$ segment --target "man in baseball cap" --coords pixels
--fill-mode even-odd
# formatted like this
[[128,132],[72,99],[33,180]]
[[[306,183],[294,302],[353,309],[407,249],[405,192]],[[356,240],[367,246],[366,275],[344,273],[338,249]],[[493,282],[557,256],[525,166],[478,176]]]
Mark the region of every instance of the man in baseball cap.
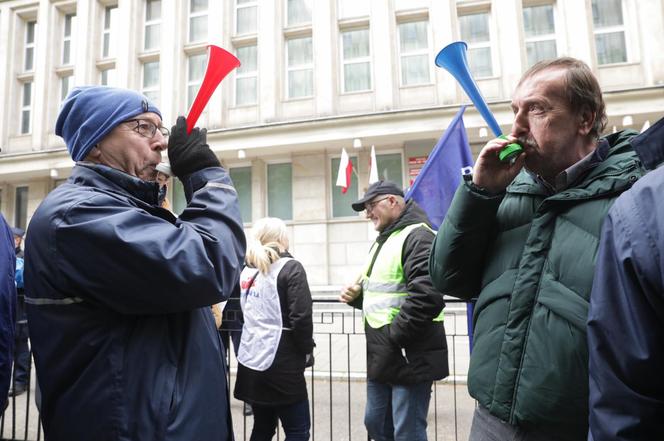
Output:
[[425,213],[413,200],[405,201],[401,187],[392,181],[379,181],[370,185],[363,197],[351,206],[356,211],[363,211],[379,233],[369,252],[364,270],[358,281],[341,289],[340,301],[363,310],[367,348],[367,401],[365,413],[365,425],[371,439],[426,440],[427,416],[433,381],[448,376],[447,348],[443,318],[443,294],[433,288],[428,271],[429,253],[434,235]]

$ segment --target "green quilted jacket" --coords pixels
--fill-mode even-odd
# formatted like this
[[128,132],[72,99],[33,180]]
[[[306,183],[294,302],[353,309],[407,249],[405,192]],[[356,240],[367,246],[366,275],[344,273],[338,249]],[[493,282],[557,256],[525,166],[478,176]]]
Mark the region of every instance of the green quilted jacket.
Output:
[[469,393],[493,415],[513,425],[524,427],[550,428],[570,439],[584,439],[587,435],[588,405],[588,354],[586,338],[586,322],[593,275],[602,221],[617,196],[631,186],[645,172],[628,142],[637,132],[623,131],[607,137],[610,147],[608,157],[571,188],[551,196],[525,171],[521,172],[501,196],[484,196],[466,184],[459,187],[442,226],[434,242],[430,260],[430,273],[434,286],[446,294],[465,299],[478,298],[474,313],[474,344],[468,376]]

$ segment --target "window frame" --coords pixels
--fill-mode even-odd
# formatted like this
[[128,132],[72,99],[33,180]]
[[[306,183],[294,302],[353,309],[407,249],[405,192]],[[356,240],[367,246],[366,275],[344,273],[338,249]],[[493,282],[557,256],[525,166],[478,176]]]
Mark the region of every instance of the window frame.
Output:
[[[352,214],[340,216],[335,216],[334,211],[334,192],[338,192],[341,193],[341,187],[336,186],[336,182],[338,174],[338,165],[336,170],[333,169],[333,161],[338,159],[340,163],[342,153],[329,154],[326,167],[330,170],[330,186],[328,187],[330,192],[329,205],[329,220],[336,220],[353,219],[363,215],[363,212],[355,212],[351,206]],[[358,152],[353,151],[349,153],[347,152],[349,160],[352,162],[355,158],[355,162],[353,166],[354,172],[350,179],[357,181],[357,193],[355,195],[348,193],[353,202],[359,199],[361,191],[358,178],[359,156],[360,156]]]
[[[76,25],[77,17],[76,12],[64,13],[62,33],[63,37],[62,41],[61,58],[61,66],[70,66],[74,64],[73,59],[75,59],[75,45],[76,41],[73,37],[74,30]],[[65,61],[65,47],[69,47],[69,59]],[[69,33],[67,33],[67,23],[69,19]]]
[[[150,93],[156,93],[157,99],[151,99],[155,105],[159,105],[159,101],[161,88],[161,77],[159,67],[160,69],[160,58],[154,59],[146,60],[141,63],[141,93],[149,98]],[[155,85],[149,86],[146,87],[145,83],[146,73],[146,65],[151,63],[157,63],[157,73],[158,77]]]
[[293,181],[293,161],[289,158],[282,159],[277,159],[269,160],[265,161],[265,181],[266,186],[265,195],[265,207],[264,207],[266,215],[270,217],[275,217],[274,213],[270,213],[270,207],[269,188],[270,184],[269,179],[269,170],[270,166],[277,165],[282,165],[286,164],[290,165],[291,171],[290,191],[291,197],[290,216],[288,219],[284,218],[280,218],[285,222],[290,222],[294,220],[294,216]]
[[[397,21],[397,49],[399,61],[399,83],[400,87],[414,87],[433,84],[433,80],[432,63],[426,63],[428,70],[428,81],[426,82],[410,84],[404,84],[403,71],[403,58],[408,56],[425,55],[427,56],[427,60],[431,60],[431,48],[429,43],[432,39],[430,21],[428,17],[419,17],[415,19]],[[426,22],[426,34],[427,40],[426,49],[421,49],[411,52],[403,53],[401,46],[401,26],[412,23],[418,23],[420,22]]]
[[346,1],[352,1],[350,0],[337,0],[337,6],[336,4],[337,9],[338,19],[341,20],[351,20],[364,17],[371,17],[371,6],[369,1],[367,0],[367,10],[366,14],[354,15],[350,15],[342,16],[341,14],[344,9],[343,3]]
[[[210,5],[209,0],[207,0],[207,8],[203,11],[192,12],[192,0],[188,0],[187,19],[187,38],[186,40],[187,44],[201,43],[209,40],[210,31],[209,27],[210,19],[209,15],[210,9]],[[192,19],[202,17],[204,16],[207,17],[206,27],[205,38],[197,40],[192,40],[191,37],[192,23]]]
[[[100,85],[111,86],[116,86],[116,72],[115,63],[110,65],[106,65],[99,67],[100,77]],[[104,78],[106,75],[106,79]]]
[[[102,32],[100,56],[101,59],[113,59],[116,55],[116,49],[113,37],[114,31],[117,30],[117,19],[113,21],[113,10],[118,11],[118,4],[110,4],[104,6],[102,17]],[[108,38],[108,51],[105,53],[107,36]]]
[[[372,92],[374,85],[372,56],[373,52],[371,33],[371,27],[367,22],[366,26],[362,26],[340,29],[339,34],[340,63],[341,71],[339,76],[341,83],[340,91],[342,95]],[[362,30],[366,30],[368,34],[368,38],[369,52],[368,56],[353,58],[352,61],[346,61],[344,57],[344,44],[343,37],[345,33],[350,32],[359,31]],[[367,89],[347,91],[346,89],[345,66],[351,64],[358,64],[365,63],[369,62],[369,86]]]
[[487,20],[489,35],[487,41],[477,42],[472,43],[467,41],[466,42],[468,49],[467,53],[474,49],[489,48],[491,65],[491,75],[473,77],[475,80],[480,79],[488,79],[500,77],[499,66],[496,59],[496,50],[494,40],[496,40],[493,19],[493,14],[491,9],[481,9],[479,10],[457,10],[457,16],[458,32],[459,38],[463,39],[461,29],[461,17],[466,16],[483,14],[487,14]]
[[[628,27],[625,23],[629,21],[628,16],[628,9],[625,0],[620,0],[620,3],[623,21],[621,26],[611,26],[603,27],[598,29],[595,25],[592,15],[592,0],[591,1],[591,16],[593,31],[593,39],[595,58],[598,67],[617,66],[630,63],[633,57],[631,51],[631,42],[629,38]],[[625,60],[621,61],[605,63],[600,63],[600,62],[597,50],[597,35],[616,33],[621,31],[625,47]]]
[[[35,42],[37,34],[37,19],[30,19],[25,21],[24,31],[23,66],[23,72],[35,72],[36,50],[36,42]],[[32,41],[30,41],[30,28],[32,25]],[[28,69],[28,60],[30,60],[30,66]]]
[[284,11],[285,15],[284,20],[286,27],[291,27],[310,26],[313,21],[313,16],[314,0],[301,0],[309,5],[310,16],[308,21],[299,22],[295,23],[289,23],[289,12],[290,4],[292,0],[285,0],[285,4]]
[[[249,203],[250,217],[248,220],[243,218],[243,225],[252,224],[253,220],[254,211],[253,206],[254,201],[253,198],[254,182],[254,178],[253,174],[254,170],[253,166],[251,162],[240,162],[228,166],[228,171],[229,175],[232,181],[231,170],[236,169],[249,169],[250,179],[249,185],[250,185]],[[240,196],[238,193],[238,206],[240,205],[239,202]],[[234,187],[235,185],[235,181],[233,181]]]
[[[380,152],[376,151],[376,160],[378,161],[379,157],[383,156],[392,155],[400,155],[400,160],[401,172],[400,181],[396,183],[402,188],[403,188],[405,192],[407,186],[403,183],[408,182],[407,169],[407,165],[405,162],[405,152],[401,149],[388,149],[386,150],[381,150]],[[379,179],[383,179],[380,175],[380,170],[378,170],[378,175]]]
[[[193,102],[195,98],[195,93],[193,96],[189,96],[190,87],[194,86],[198,86],[196,92],[202,83],[205,73],[203,68],[200,79],[192,80],[190,76],[191,72],[191,66],[190,64],[193,57],[204,57],[207,61],[207,54],[204,52],[194,52],[187,54],[186,62],[186,88],[187,92],[186,97],[186,107],[189,108]],[[205,113],[206,109],[202,112]]]
[[[241,3],[238,2],[241,0],[235,0],[233,21],[233,25],[234,35],[249,35],[256,34],[259,26],[258,21],[258,0],[252,0]],[[255,29],[240,33],[238,27],[238,13],[240,9],[248,9],[254,7],[256,16],[256,29]]]
[[[69,93],[72,89],[73,83],[73,73],[64,73],[59,76],[60,102],[61,104],[65,100]],[[67,82],[66,91],[65,90],[65,81]]]
[[[284,39],[284,51],[285,57],[284,64],[286,68],[285,83],[285,87],[284,91],[286,100],[293,100],[308,99],[315,96],[315,92],[314,88],[315,84],[314,71],[313,37],[312,35],[311,35],[300,35],[296,36],[288,37]],[[310,53],[311,61],[307,64],[299,64],[294,67],[289,66],[289,43],[290,41],[307,38],[311,40],[311,55]],[[299,71],[311,71],[311,94],[307,95],[290,96],[290,76],[291,72],[296,72]]]
[[[258,58],[259,60],[258,50],[259,50],[257,42],[254,41],[249,44],[234,47],[236,55],[238,55],[238,50],[252,46],[256,48],[256,69],[252,71],[245,72],[244,70],[236,69],[235,73],[234,90],[234,100],[233,100],[235,107],[250,106],[254,106],[258,104]],[[239,103],[238,100],[238,84],[239,80],[245,79],[249,79],[254,77],[256,85],[256,99],[251,103],[247,102]],[[238,60],[240,57],[238,56]]]
[[[143,51],[157,51],[160,49],[161,41],[161,23],[162,19],[161,8],[163,4],[162,0],[145,0],[143,28]],[[159,30],[157,34],[159,38],[157,43],[155,47],[148,48],[147,43],[148,27],[152,26],[158,26]],[[158,18],[147,19],[149,4],[154,1],[160,1],[160,14]]]
[[[32,121],[32,110],[34,99],[34,82],[32,78],[21,83],[19,123],[19,135],[31,135],[33,126]],[[30,90],[29,103],[25,105],[25,95],[27,85]],[[23,130],[24,115],[27,111],[27,130]]]
[[[557,2],[553,1],[552,2],[524,4],[522,8],[522,13],[524,33],[524,48],[526,57],[525,64],[527,69],[537,62],[530,64],[527,53],[527,43],[536,43],[550,41],[554,42],[556,51],[555,56],[559,56],[560,52],[558,48],[562,47],[559,36],[559,28],[558,23],[562,21],[559,19]],[[553,33],[552,33],[530,37],[526,36],[525,31],[525,8],[545,7],[543,6],[549,6],[552,8],[553,26]]]
[[[29,185],[17,185],[14,190],[14,225],[15,227],[24,229],[27,228],[28,211],[29,199]],[[25,207],[18,207],[23,203],[19,204],[19,190],[25,190]],[[19,210],[19,208],[23,208],[25,210]],[[23,211],[22,213],[19,211]]]

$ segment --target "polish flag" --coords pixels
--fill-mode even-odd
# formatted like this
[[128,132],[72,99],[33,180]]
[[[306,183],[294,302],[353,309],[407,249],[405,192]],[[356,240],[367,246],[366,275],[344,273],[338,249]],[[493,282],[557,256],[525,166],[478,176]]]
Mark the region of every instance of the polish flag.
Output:
[[343,147],[339,167],[338,174],[336,184],[336,186],[342,187],[342,192],[344,195],[347,191],[351,183],[351,176],[353,167],[345,149]]
[[372,145],[371,155],[370,160],[369,184],[371,184],[379,181],[375,151],[375,147]]

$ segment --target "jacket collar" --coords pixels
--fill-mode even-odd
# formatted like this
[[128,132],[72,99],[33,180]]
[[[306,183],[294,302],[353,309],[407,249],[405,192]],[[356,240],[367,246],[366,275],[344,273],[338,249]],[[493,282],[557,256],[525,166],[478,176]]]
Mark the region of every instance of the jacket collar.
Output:
[[79,183],[107,191],[129,195],[151,205],[158,205],[159,187],[156,182],[144,181],[136,177],[114,168],[105,165],[86,162],[77,162],[73,170],[69,181],[73,183]]
[[608,141],[609,149],[606,158],[594,166],[585,176],[578,180],[570,187],[559,193],[552,195],[525,170],[521,171],[507,189],[508,193],[530,194],[556,198],[561,195],[565,195],[565,198],[585,198],[619,190],[625,185],[629,175],[633,174],[640,166],[640,162],[629,142],[636,132],[632,130],[626,130],[606,136],[603,140]]

